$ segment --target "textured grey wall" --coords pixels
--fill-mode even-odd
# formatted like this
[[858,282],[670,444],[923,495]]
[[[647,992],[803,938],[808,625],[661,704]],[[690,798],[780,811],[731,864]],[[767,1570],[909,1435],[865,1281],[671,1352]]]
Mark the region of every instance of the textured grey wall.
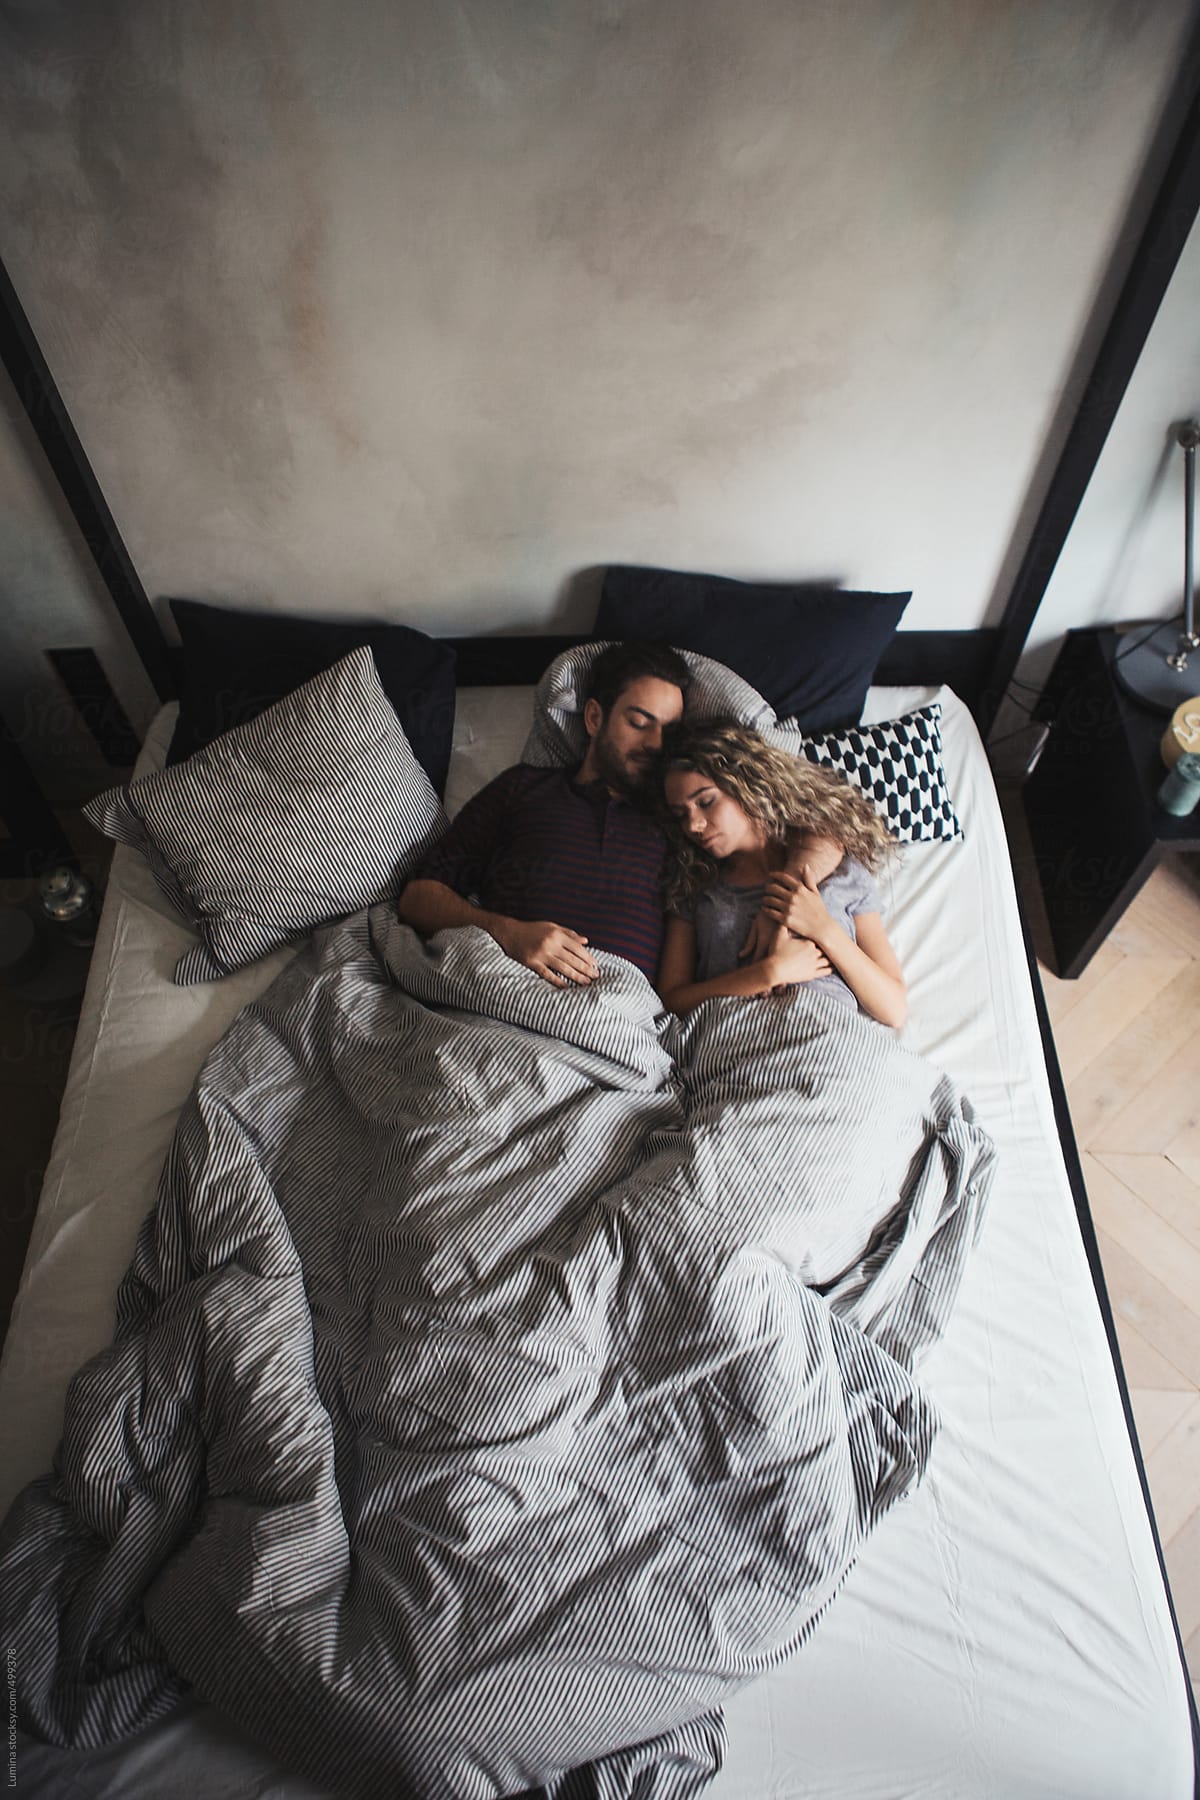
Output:
[[[914,587],[909,625],[974,624],[996,614],[997,582],[1053,412],[1127,207],[1193,9],[1188,0],[856,0],[855,5],[729,0],[296,0],[70,0],[38,6],[0,3],[0,193],[5,258],[148,590],[302,608],[384,612],[445,629],[586,623],[573,575],[613,559]],[[19,592],[7,598],[35,636],[38,624]]]
[[[1033,678],[1045,672],[1063,631],[1084,621],[1106,623],[1170,617],[1182,611],[1184,584],[1184,458],[1171,429],[1176,422],[1200,416],[1200,227],[1193,228],[1111,430],[1031,631],[1024,673]],[[1200,659],[1196,659],[1195,691],[1200,693]]]
[[140,729],[154,714],[156,699],[114,606],[44,460],[40,446],[6,372],[0,366],[0,703],[8,726],[56,805],[77,806],[113,777],[70,698],[42,653],[47,648],[91,645],[122,697],[128,714]]

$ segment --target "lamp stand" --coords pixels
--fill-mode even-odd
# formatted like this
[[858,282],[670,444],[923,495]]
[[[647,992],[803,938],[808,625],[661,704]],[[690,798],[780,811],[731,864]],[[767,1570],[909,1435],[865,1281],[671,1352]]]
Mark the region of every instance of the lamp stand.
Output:
[[1155,710],[1171,713],[1184,701],[1200,694],[1200,638],[1195,629],[1194,580],[1195,457],[1200,440],[1200,421],[1188,420],[1175,427],[1174,434],[1185,453],[1185,562],[1184,608],[1181,616],[1165,622],[1125,652],[1119,648],[1113,664],[1116,681],[1135,700]]

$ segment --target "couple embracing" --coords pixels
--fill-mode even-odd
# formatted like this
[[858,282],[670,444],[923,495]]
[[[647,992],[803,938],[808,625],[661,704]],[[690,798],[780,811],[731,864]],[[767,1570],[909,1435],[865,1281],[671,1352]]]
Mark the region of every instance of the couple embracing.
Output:
[[665,645],[625,643],[601,651],[591,666],[583,720],[589,744],[575,772],[517,764],[471,799],[402,891],[399,916],[425,936],[446,927],[481,926],[512,957],[555,986],[588,985],[600,975],[593,951],[618,953],[642,969],[668,1009],[684,1013],[710,997],[764,995],[806,984],[895,1028],[907,1013],[904,978],[883,924],[873,876],[893,844],[871,801],[846,780],[775,748],[753,731],[719,721],[690,726],[683,718],[691,675],[682,657]]

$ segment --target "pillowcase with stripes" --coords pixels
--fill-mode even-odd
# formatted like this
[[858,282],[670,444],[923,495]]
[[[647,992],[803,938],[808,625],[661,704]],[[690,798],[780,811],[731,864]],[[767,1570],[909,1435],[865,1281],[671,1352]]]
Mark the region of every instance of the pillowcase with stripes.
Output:
[[105,791],[85,808],[84,815],[100,832],[145,854],[163,894],[197,930],[202,943],[180,959],[173,976],[178,986],[220,978],[324,923],[395,895],[428,846],[446,828],[446,815],[381,686],[369,646],[352,652],[254,719],[224,734],[184,761],[137,782]]
[[[583,720],[584,701],[593,661],[610,645],[608,640],[576,644],[556,657],[544,672],[534,691],[532,724],[520,761],[542,767],[575,767],[582,761],[589,743]],[[774,711],[762,695],[727,666],[690,650],[679,650],[692,678],[685,703],[685,719],[693,724],[719,717],[732,718],[767,735],[779,725]],[[799,728],[792,733],[798,750]]]

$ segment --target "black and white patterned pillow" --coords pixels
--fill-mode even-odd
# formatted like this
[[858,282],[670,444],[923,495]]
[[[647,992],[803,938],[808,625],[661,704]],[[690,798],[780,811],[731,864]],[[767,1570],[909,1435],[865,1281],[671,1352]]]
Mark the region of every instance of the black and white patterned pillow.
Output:
[[868,725],[862,724],[820,734],[802,734],[799,749],[811,762],[839,771],[858,786],[874,802],[896,839],[903,844],[961,838],[963,833],[955,813],[943,770],[940,703],[935,702],[892,721]]
[[328,921],[397,894],[410,870],[447,823],[443,808],[379,682],[370,648],[364,645],[249,722],[222,735],[189,758],[142,780],[108,790],[90,803],[83,814],[101,833],[141,850],[168,900],[195,927],[202,943],[181,958],[173,977],[178,985],[219,978]]

